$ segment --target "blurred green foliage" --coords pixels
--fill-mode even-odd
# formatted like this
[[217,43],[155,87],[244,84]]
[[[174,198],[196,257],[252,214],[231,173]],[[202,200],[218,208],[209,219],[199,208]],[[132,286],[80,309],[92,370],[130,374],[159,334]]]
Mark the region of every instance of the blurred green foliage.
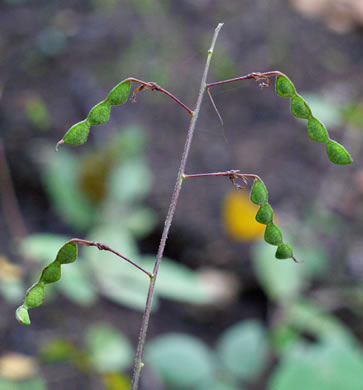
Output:
[[0,378],[0,389],[3,390],[46,390],[47,388],[45,381],[42,377],[35,377],[30,379],[22,381],[15,381],[3,379]]
[[[41,159],[48,162],[41,165],[43,181],[53,204],[59,215],[70,227],[84,231],[87,239],[106,244],[151,272],[155,261],[153,256],[140,254],[137,239],[144,237],[154,229],[157,220],[154,212],[143,204],[152,186],[152,175],[143,156],[143,150],[146,140],[143,132],[135,127],[121,133],[116,133],[110,142],[97,151],[89,152],[79,158],[67,150],[62,150],[50,159],[46,157],[52,152],[47,148],[41,151]],[[62,278],[56,283],[46,287],[46,294],[52,296],[52,291],[59,291],[75,303],[87,306],[94,304],[99,293],[115,302],[137,310],[144,310],[149,281],[141,272],[107,252],[100,253],[96,248],[84,248],[79,260],[70,267],[63,267]],[[159,297],[195,304],[205,304],[212,301],[212,294],[197,276],[196,272],[169,259],[164,259],[157,286],[153,307],[157,309]],[[51,262],[59,249],[69,238],[65,236],[45,233],[31,235],[22,242],[22,251],[27,258],[35,259],[43,266]]]

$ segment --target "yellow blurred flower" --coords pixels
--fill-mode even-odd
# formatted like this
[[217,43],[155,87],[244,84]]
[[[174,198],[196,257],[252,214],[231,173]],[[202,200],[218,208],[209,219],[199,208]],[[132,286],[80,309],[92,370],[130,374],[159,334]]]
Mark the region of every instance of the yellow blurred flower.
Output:
[[17,353],[12,352],[4,355],[0,357],[0,377],[5,379],[12,380],[23,380],[28,379],[32,377],[37,373],[38,367],[35,359],[29,356]]
[[244,242],[257,240],[264,236],[265,225],[259,223],[255,220],[255,216],[259,208],[259,207],[251,202],[247,193],[248,192],[233,190],[227,194],[224,200],[223,207],[223,219],[224,227],[228,235],[233,239],[237,241],[242,241]]

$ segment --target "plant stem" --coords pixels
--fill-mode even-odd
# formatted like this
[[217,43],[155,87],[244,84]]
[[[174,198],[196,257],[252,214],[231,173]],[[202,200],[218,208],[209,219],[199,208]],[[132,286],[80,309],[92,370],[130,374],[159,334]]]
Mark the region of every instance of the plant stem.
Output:
[[142,367],[144,366],[143,359],[143,354],[148,327],[152,304],[155,285],[158,272],[162,259],[166,242],[175,211],[182,185],[186,165],[196,124],[198,117],[203,97],[206,90],[206,81],[210,63],[214,48],[219,32],[223,25],[221,22],[215,30],[210,49],[208,50],[208,54],[203,74],[196,106],[191,119],[182,157],[175,186],[171,201],[165,222],[155,263],[153,273],[154,277],[150,281],[146,304],[139,336],[133,375],[131,390],[137,390]]

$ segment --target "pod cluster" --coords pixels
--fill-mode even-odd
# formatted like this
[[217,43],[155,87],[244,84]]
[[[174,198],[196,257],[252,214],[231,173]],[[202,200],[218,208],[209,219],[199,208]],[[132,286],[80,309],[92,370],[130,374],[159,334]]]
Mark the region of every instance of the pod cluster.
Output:
[[268,243],[272,245],[276,245],[278,247],[275,256],[278,259],[285,259],[292,258],[293,252],[290,246],[283,242],[283,238],[282,234],[280,230],[273,222],[273,211],[272,207],[268,204],[268,192],[266,187],[264,183],[260,180],[256,179],[251,189],[250,198],[252,202],[260,207],[255,217],[256,221],[262,224],[266,225],[264,236],[264,240]]
[[275,86],[276,92],[279,96],[291,99],[291,112],[296,117],[306,119],[308,120],[308,135],[314,141],[326,144],[326,150],[329,158],[333,163],[342,165],[351,164],[352,159],[348,151],[341,145],[337,142],[331,139],[330,138],[326,128],[318,119],[314,117],[309,106],[306,102],[300,95],[296,93],[295,87],[289,78],[284,75],[277,76]]
[[76,244],[68,242],[59,250],[55,260],[43,269],[38,282],[33,285],[27,290],[24,302],[16,311],[16,317],[19,322],[25,325],[30,325],[30,320],[28,310],[39,306],[42,304],[44,296],[44,289],[45,285],[58,281],[61,277],[61,265],[72,263],[77,259],[77,248]]
[[89,134],[90,128],[93,125],[98,125],[106,123],[109,119],[110,116],[111,106],[123,104],[127,101],[130,91],[130,81],[125,80],[122,81],[112,89],[107,98],[96,105],[91,109],[86,119],[73,125],[67,132],[59,143],[63,143],[71,145],[80,145],[86,142]]

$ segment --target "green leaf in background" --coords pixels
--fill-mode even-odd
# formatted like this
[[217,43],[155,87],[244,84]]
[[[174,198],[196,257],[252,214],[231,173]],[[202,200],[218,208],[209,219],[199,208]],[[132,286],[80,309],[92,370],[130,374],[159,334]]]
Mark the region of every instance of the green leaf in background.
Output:
[[17,280],[7,281],[1,280],[0,283],[0,295],[1,295],[10,303],[17,303],[21,300],[22,300],[25,294],[26,290],[26,289],[22,280]]
[[61,338],[57,338],[46,342],[41,348],[39,352],[40,358],[44,361],[51,363],[61,362],[66,361],[70,361],[72,357],[77,351],[76,346],[69,341],[65,339]]
[[[135,273],[129,271],[125,271],[122,277],[104,278],[102,274],[98,279],[102,295],[115,303],[122,305],[141,312],[145,311],[145,305],[149,282],[145,278],[144,274],[142,275],[144,280],[139,280],[141,278],[135,277]],[[159,304],[158,297],[154,296],[152,310],[157,309]],[[136,275],[141,274],[141,271],[135,270]]]
[[220,381],[216,378],[210,378],[208,382],[201,384],[203,385],[198,385],[198,386],[197,390],[241,390],[245,389],[240,386],[237,387],[229,384],[224,383]]
[[151,232],[156,225],[158,220],[157,214],[153,210],[143,207],[139,207],[134,210],[128,215],[126,217],[124,222],[127,229],[134,235],[138,238],[142,238]]
[[356,344],[356,341],[354,337],[346,327],[335,317],[324,311],[324,309],[312,302],[305,300],[300,300],[295,302],[287,309],[286,316],[286,323],[301,332],[307,332],[314,335],[322,340],[328,340],[332,339],[337,340],[342,340],[346,343]]
[[150,190],[152,182],[152,176],[146,162],[143,158],[133,158],[115,168],[110,177],[110,192],[113,199],[122,202],[131,202],[133,203],[142,200]]
[[194,337],[176,333],[163,336],[154,339],[146,345],[145,352],[145,362],[161,379],[167,386],[175,387],[180,389],[199,388],[199,384],[206,381],[213,375],[214,367],[214,363],[211,352],[200,340]]
[[42,172],[42,177],[44,185],[48,193],[52,203],[59,214],[69,226],[73,227],[78,230],[84,230],[90,226],[94,218],[95,211],[79,188],[79,163],[78,158],[65,149],[55,155],[53,148],[47,148],[41,151],[46,162],[43,166]]
[[330,99],[320,93],[316,94],[306,93],[302,93],[308,102],[311,109],[314,114],[314,117],[319,118],[320,121],[325,124],[325,126],[331,130],[335,130],[331,128],[340,126],[342,123],[342,107],[340,103],[330,98]]
[[116,372],[109,372],[102,375],[102,381],[105,385],[105,389],[110,390],[130,390],[131,386],[131,381],[129,377],[125,374],[120,373]]
[[47,264],[51,261],[55,259],[57,254],[59,250],[69,239],[69,237],[61,235],[44,233],[36,233],[26,237],[21,243],[21,252],[25,257],[29,257],[39,262],[43,265]]
[[96,371],[101,372],[120,371],[128,369],[131,365],[134,357],[133,349],[129,342],[125,336],[108,325],[104,324],[94,324],[88,328],[86,336],[86,346],[88,353],[89,360]]
[[57,283],[57,287],[62,294],[75,303],[85,306],[90,306],[95,303],[97,296],[97,292],[96,287],[94,283],[91,279],[89,275],[89,270],[87,266],[84,261],[79,256],[77,262],[68,267],[62,267],[62,277]]
[[361,130],[363,129],[363,102],[362,100],[357,102],[355,101],[346,104],[343,109],[343,116],[344,120],[348,125]]
[[300,337],[299,332],[287,324],[283,322],[279,322],[271,329],[271,333],[270,338],[272,346],[277,354],[282,354],[290,348],[300,341]]
[[117,129],[116,133],[112,137],[111,141],[105,147],[106,153],[112,157],[115,161],[121,160],[125,160],[139,156],[142,152],[146,143],[146,139],[145,132],[137,126],[130,126],[125,129],[119,130]]
[[[290,242],[295,256],[297,260],[303,262],[298,264],[291,261],[278,261],[274,258],[275,252],[273,247],[267,246],[260,241],[253,246],[251,255],[253,260],[252,263],[255,274],[265,292],[273,299],[281,301],[289,301],[298,296],[304,287],[308,286],[311,280],[324,274],[328,269],[327,255],[324,249],[320,247],[316,247],[314,241],[304,242],[304,247],[298,244],[284,231],[284,236],[287,242]],[[299,226],[296,226],[294,230],[299,231]]]
[[332,339],[322,343],[300,345],[292,349],[286,354],[273,374],[268,387],[269,390],[340,390],[344,389],[355,390],[361,390],[363,387],[363,358],[362,351],[349,344]]
[[34,127],[42,131],[46,130],[50,127],[51,123],[51,116],[48,110],[47,104],[40,96],[36,95],[31,95],[27,100],[25,104],[25,111],[29,119]]
[[0,389],[3,390],[46,390],[47,388],[46,384],[43,378],[39,377],[35,377],[30,379],[22,381],[13,381],[0,378]]
[[226,370],[239,379],[249,381],[257,379],[264,369],[266,364],[268,349],[266,330],[259,321],[251,320],[247,320],[236,324],[226,330],[219,339],[217,345],[217,353],[222,363]]
[[[137,310],[144,310],[149,281],[148,277],[130,264],[114,255],[108,252],[103,252],[92,250],[92,248],[84,248],[84,257],[90,264],[91,269],[99,287],[100,292],[106,297],[117,303],[122,304]],[[122,229],[118,229],[112,226],[102,226],[92,231],[89,238],[92,241],[102,242],[108,245],[136,263],[140,263],[138,251],[135,241],[128,230]]]
[[305,263],[297,264],[292,261],[280,261],[275,259],[275,247],[266,245],[262,242],[258,242],[253,248],[252,255],[252,263],[254,270],[256,276],[265,292],[273,299],[284,301],[285,300],[290,300],[299,295],[300,292],[304,284],[304,269]]
[[[164,258],[158,274],[158,280],[155,289],[155,293],[166,298],[194,304],[206,304],[212,302],[213,298],[202,282],[198,277],[197,273],[181,264],[175,262],[169,259]],[[155,262],[155,256],[146,256],[142,258],[141,265],[147,269],[152,269]]]

